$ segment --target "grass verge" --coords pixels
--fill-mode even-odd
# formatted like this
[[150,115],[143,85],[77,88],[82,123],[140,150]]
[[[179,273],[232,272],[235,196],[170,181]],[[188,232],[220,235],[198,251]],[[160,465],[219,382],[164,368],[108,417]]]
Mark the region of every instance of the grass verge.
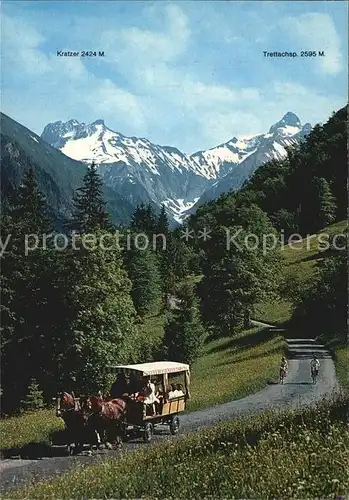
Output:
[[55,416],[54,410],[52,408],[24,414],[16,417],[12,417],[0,420],[0,445],[1,449],[19,448],[29,444],[30,443],[49,443],[49,436],[52,431],[63,429],[63,421]]
[[158,498],[166,492],[166,498],[186,499],[197,498],[332,498],[345,497],[349,490],[349,435],[347,427],[347,417],[349,397],[347,392],[331,401],[324,402],[316,407],[287,411],[280,413],[266,413],[247,419],[241,419],[218,425],[211,429],[139,450],[97,465],[81,468],[52,480],[11,492],[8,498],[58,498],[62,499],[79,498]]
[[336,357],[335,361],[336,373],[340,386],[344,389],[349,390],[349,347],[341,347],[336,350]]

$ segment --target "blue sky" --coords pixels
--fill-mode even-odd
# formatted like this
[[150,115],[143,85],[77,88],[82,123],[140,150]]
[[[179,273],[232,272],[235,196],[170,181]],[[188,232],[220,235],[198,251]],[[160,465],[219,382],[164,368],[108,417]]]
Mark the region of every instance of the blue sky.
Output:
[[[303,122],[324,122],[332,112],[347,102],[347,2],[296,2],[262,1],[228,2],[220,1],[136,2],[111,1],[11,2],[5,0],[2,4],[2,111],[40,135],[46,123],[73,118],[86,123],[103,117],[107,126],[126,135],[146,137],[155,143],[173,145],[188,153],[215,146],[237,135],[248,135],[265,132],[289,110],[295,112]],[[326,57],[306,58],[265,58],[262,51],[325,51]],[[56,56],[56,50],[87,51],[105,51],[105,58],[62,58]]]

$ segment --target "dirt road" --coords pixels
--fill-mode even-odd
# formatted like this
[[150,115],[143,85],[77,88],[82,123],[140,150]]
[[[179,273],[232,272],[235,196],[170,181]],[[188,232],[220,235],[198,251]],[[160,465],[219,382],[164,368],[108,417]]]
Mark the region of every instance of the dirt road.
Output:
[[[312,340],[304,339],[288,339],[289,373],[283,385],[277,384],[268,386],[260,392],[241,399],[202,410],[186,414],[180,417],[182,434],[190,433],[204,427],[209,427],[220,421],[232,419],[237,416],[260,412],[266,409],[292,407],[312,403],[318,401],[328,394],[338,389],[333,361],[324,347]],[[138,442],[125,444],[123,451],[111,451],[97,452],[90,456],[82,455],[71,457],[45,457],[36,460],[6,459],[0,462],[0,485],[3,493],[7,490],[32,482],[48,478],[73,468],[79,464],[87,464],[94,463],[119,454],[128,452],[140,446],[151,446]],[[311,382],[309,362],[314,351],[318,355],[321,364],[318,380],[315,385]],[[165,427],[162,435],[154,435],[154,442],[162,439],[169,438],[168,431]]]

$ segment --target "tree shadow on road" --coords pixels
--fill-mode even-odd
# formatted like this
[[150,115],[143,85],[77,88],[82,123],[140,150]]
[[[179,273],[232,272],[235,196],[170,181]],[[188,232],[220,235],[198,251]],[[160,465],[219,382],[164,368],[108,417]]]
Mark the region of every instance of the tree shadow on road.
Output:
[[51,440],[57,447],[53,448],[50,443],[44,441],[38,442],[31,442],[22,446],[3,449],[0,450],[1,457],[6,459],[14,457],[24,459],[36,459],[57,456],[63,456],[67,455],[66,445],[67,443],[67,433],[65,429],[60,429],[62,430],[53,431],[50,436]]
[[32,442],[34,443],[29,443],[21,447],[15,447],[1,450],[0,454],[2,459],[16,458],[27,459],[36,459],[46,457],[51,457],[52,455],[51,446],[46,443],[36,443]]
[[284,385],[298,385],[296,386],[301,385],[315,385],[311,382],[284,382]]

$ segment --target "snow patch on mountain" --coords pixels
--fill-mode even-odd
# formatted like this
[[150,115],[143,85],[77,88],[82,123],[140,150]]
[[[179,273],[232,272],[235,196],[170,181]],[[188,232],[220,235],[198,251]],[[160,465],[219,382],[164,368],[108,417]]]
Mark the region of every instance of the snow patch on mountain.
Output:
[[181,224],[183,222],[183,218],[184,214],[190,210],[196,203],[199,199],[199,196],[191,201],[186,201],[182,198],[176,199],[177,200],[171,199],[163,200],[162,204],[164,205],[167,210],[173,213],[173,217],[175,221]]
[[177,222],[181,221],[195,206],[218,196],[221,192],[239,188],[258,166],[274,158],[278,159],[286,155],[286,147],[296,143],[312,129],[310,124],[301,125],[299,118],[293,112],[288,112],[264,134],[234,137],[230,140],[213,148],[188,155],[173,147],[156,145],[143,138],[127,137],[108,128],[102,119],[97,120],[90,124],[81,123],[74,119],[64,122],[60,121],[48,124],[40,137],[69,157],[87,163],[97,163],[105,184],[118,192],[132,203],[149,202],[158,206],[165,205],[170,216]]
[[[311,129],[311,125],[307,123],[302,127],[300,120],[294,113],[288,112],[284,116],[280,121],[271,126],[268,133],[257,135],[249,138],[244,138],[245,151],[249,153],[245,155],[241,154],[241,161],[235,163],[230,161],[229,156],[224,157],[224,162],[221,167],[222,172],[225,167],[226,173],[222,176],[207,190],[203,194],[197,204],[192,210],[194,210],[200,205],[218,197],[224,192],[239,189],[242,185],[254,172],[258,167],[271,160],[276,159],[281,159],[287,155],[287,148],[296,144],[309,133]],[[214,157],[218,148],[213,148],[211,157]],[[221,158],[218,151],[217,157]]]

